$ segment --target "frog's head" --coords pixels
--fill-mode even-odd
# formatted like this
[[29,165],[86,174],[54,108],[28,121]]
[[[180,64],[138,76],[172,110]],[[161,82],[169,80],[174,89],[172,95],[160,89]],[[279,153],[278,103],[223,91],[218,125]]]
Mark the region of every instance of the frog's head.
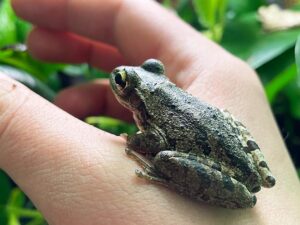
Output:
[[116,97],[121,104],[133,111],[135,111],[140,105],[146,101],[147,97],[151,96],[151,94],[158,84],[163,83],[167,79],[164,74],[164,65],[159,61],[155,59],[148,59],[140,67],[122,66],[118,67],[114,69],[110,76],[110,81],[111,87]]

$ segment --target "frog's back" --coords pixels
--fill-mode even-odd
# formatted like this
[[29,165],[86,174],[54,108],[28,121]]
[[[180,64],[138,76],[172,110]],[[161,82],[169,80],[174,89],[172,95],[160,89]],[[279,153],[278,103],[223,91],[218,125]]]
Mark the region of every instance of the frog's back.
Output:
[[231,170],[235,170],[234,172],[239,180],[249,180],[249,183],[253,183],[260,184],[260,177],[252,163],[243,148],[239,135],[239,130],[232,126],[224,116],[223,112],[217,108],[203,102],[170,83],[166,86],[161,86],[155,89],[151,98],[151,105],[146,106],[148,113],[151,118],[151,122],[163,130],[169,143],[170,150],[176,150],[206,157],[222,163]]

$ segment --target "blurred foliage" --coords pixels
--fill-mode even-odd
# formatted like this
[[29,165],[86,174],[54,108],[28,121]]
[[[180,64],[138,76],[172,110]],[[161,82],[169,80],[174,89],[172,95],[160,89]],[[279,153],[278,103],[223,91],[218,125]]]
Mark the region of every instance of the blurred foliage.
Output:
[[120,135],[121,134],[126,133],[129,135],[131,135],[137,132],[138,131],[137,127],[133,124],[130,124],[114,118],[106,117],[103,116],[99,117],[89,117],[84,121],[98,128],[114,134]]
[[[293,0],[245,0],[241,1],[231,0],[160,0],[162,4],[177,13],[182,19],[238,57],[244,60],[257,71],[264,85],[266,93],[282,133],[297,169],[300,175],[300,156],[299,152],[300,146],[300,63],[300,28],[276,32],[268,32],[264,31],[258,17],[257,11],[260,6],[276,2],[281,6],[285,7],[289,6],[296,10],[300,9],[299,1]],[[51,101],[57,92],[65,87],[97,78],[106,78],[107,74],[85,64],[79,65],[51,64],[38,61],[34,59],[24,50],[15,48],[14,44],[23,43],[30,29],[31,25],[17,18],[11,8],[8,0],[0,0],[0,71],[21,82],[42,96]],[[41,225],[45,223],[40,213],[36,211],[32,204],[8,177],[0,170],[0,224],[17,225],[21,224],[32,225]],[[91,117],[86,119],[86,122],[99,128],[115,134],[127,133],[131,134],[137,131],[135,126],[108,117]]]
[[207,31],[202,33],[204,33],[208,37],[218,42],[222,39],[222,37],[224,30],[225,14],[226,12],[227,0],[209,0],[211,1],[203,0],[193,0],[192,3],[193,3],[193,7],[196,13],[199,23],[207,29]]
[[2,171],[0,171],[0,185],[1,189],[0,196],[0,225],[19,225],[23,224],[30,225],[45,225],[46,223],[43,218],[41,214],[33,207],[32,203],[28,200],[20,189],[16,187]]

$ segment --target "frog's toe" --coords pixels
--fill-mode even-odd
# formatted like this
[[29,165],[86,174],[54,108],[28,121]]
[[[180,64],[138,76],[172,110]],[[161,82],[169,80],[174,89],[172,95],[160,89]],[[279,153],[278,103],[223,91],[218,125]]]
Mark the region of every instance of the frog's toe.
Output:
[[254,207],[256,205],[257,199],[255,195],[253,195],[252,200],[252,206],[250,207]]
[[122,138],[126,141],[128,140],[128,134],[126,133],[121,133],[120,136]]
[[256,193],[260,191],[261,190],[261,186],[254,186],[256,187],[252,188],[251,192],[254,193]]
[[274,186],[276,182],[275,178],[274,177],[270,175],[270,177],[269,175],[266,179],[266,187],[270,187],[269,188]]
[[145,177],[145,173],[142,171],[138,169],[137,170],[136,168],[135,173],[139,178],[141,178]]
[[144,171],[137,169],[136,168],[135,173],[139,178],[142,178],[148,180],[148,181],[158,183],[162,185],[168,186],[168,182],[164,179],[160,177],[156,174],[155,175],[155,171]]

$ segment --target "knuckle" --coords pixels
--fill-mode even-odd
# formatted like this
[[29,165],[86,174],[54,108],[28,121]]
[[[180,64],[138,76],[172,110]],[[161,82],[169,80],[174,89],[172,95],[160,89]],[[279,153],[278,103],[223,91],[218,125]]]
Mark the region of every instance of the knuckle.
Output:
[[209,65],[204,71],[203,69],[189,90],[197,95],[202,99],[215,105],[221,108],[225,108],[229,109],[248,104],[252,104],[256,101],[266,101],[265,92],[257,74],[255,72],[247,63],[229,54],[221,58],[214,61],[213,65]]
[[220,80],[228,83],[229,84],[228,88],[234,91],[234,90],[239,92],[241,91],[250,89],[258,93],[264,93],[263,88],[260,81],[258,76],[256,73],[246,62],[239,59],[235,57],[232,57],[227,61],[222,62],[225,63],[221,68],[223,68],[223,73],[219,73],[219,76],[223,76],[218,78],[220,79]]
[[243,87],[247,87],[255,91],[256,92],[261,94],[264,95],[264,92],[262,84],[257,73],[251,68],[249,64],[246,63],[246,62],[239,59],[236,59],[236,61],[234,65],[236,68],[236,74],[234,74],[239,83],[238,84],[240,88]]

